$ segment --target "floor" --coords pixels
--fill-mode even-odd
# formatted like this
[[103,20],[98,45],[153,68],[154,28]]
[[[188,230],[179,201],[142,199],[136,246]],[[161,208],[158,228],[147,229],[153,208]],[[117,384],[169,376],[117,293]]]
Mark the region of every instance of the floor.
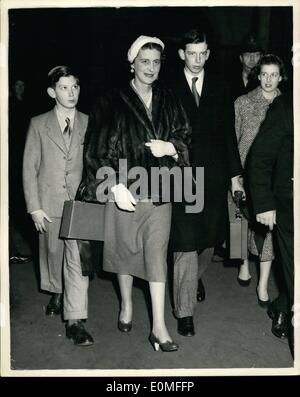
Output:
[[[277,339],[271,332],[271,321],[264,310],[258,306],[256,295],[257,272],[255,263],[251,262],[252,281],[249,287],[240,287],[236,280],[238,267],[233,263],[212,262],[203,278],[206,291],[206,301],[198,303],[194,319],[197,335],[189,338],[181,336],[176,332],[177,322],[173,315],[167,285],[166,308],[166,319],[171,335],[180,346],[179,350],[173,353],[155,352],[148,340],[150,332],[150,321],[149,298],[147,284],[140,280],[136,282],[133,290],[134,310],[133,328],[129,334],[122,334],[117,328],[119,301],[114,276],[106,273],[91,280],[89,290],[89,318],[85,327],[93,336],[95,344],[89,347],[78,347],[65,337],[64,324],[59,316],[49,318],[45,317],[45,308],[49,300],[49,295],[39,291],[35,262],[24,264],[10,264],[11,363],[11,370],[56,370],[60,369],[135,370],[122,373],[149,374],[177,374],[173,369],[184,369],[187,375],[206,373],[204,369],[230,369],[229,374],[237,374],[239,369],[243,369],[242,373],[251,374],[254,369],[268,369],[272,373],[278,368],[286,369],[294,367],[287,340]],[[269,292],[272,299],[278,294],[273,274],[271,275]]]

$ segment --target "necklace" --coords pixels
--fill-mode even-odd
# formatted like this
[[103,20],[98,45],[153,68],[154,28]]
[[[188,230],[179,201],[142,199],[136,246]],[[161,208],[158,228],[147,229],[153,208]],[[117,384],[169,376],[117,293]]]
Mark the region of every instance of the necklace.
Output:
[[150,92],[140,92],[137,88],[134,82],[134,78],[133,80],[132,78],[131,83],[134,89],[138,95],[142,100],[144,104],[145,104],[147,108],[149,108],[152,100],[152,88],[148,91]]

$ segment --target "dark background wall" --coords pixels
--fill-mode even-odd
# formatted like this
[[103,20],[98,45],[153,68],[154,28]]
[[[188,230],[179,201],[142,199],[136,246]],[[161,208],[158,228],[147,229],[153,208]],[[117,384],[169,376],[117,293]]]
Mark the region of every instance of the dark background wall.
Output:
[[183,32],[192,27],[204,27],[212,39],[210,46],[212,50],[208,65],[212,69],[226,77],[231,73],[236,73],[239,66],[237,51],[239,43],[250,32],[256,34],[266,51],[275,53],[282,57],[289,70],[291,67],[291,57],[293,22],[292,7],[123,7],[119,8],[101,7],[97,8],[78,8],[10,9],[9,14],[9,75],[10,83],[19,78],[25,79],[26,85],[26,93],[30,97],[31,113],[36,114],[46,111],[53,105],[46,95],[45,77],[50,69],[56,65],[69,64],[76,68],[81,78],[82,91],[79,106],[83,111],[88,111],[93,100],[106,87],[116,85],[130,77],[126,54],[131,43],[141,34],[156,35],[166,43],[166,61],[161,72],[161,79],[167,73],[171,73],[181,66],[177,53],[177,42]]

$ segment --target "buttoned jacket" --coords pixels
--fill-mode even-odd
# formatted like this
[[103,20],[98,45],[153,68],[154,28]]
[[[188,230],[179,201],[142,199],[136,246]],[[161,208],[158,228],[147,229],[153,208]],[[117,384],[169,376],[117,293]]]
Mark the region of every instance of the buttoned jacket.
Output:
[[65,200],[74,199],[82,176],[84,139],[88,120],[88,116],[76,110],[69,149],[66,145],[59,124],[54,108],[51,111],[37,116],[31,119],[27,136],[24,154],[23,165],[23,184],[28,213],[41,209],[45,211],[48,216],[57,217],[61,217]]

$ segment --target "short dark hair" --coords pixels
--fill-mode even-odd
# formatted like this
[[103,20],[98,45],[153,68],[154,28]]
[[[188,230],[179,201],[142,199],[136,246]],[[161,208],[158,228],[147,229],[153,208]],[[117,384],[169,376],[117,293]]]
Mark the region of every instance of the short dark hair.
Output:
[[50,87],[54,88],[56,84],[59,80],[61,77],[65,77],[72,76],[75,78],[78,85],[80,84],[80,81],[78,75],[68,66],[63,66],[65,65],[61,66],[57,66],[51,69],[48,74],[48,87]]
[[254,75],[257,76],[259,75],[261,71],[261,67],[264,65],[268,65],[273,64],[277,65],[279,68],[280,76],[282,77],[282,81],[286,81],[287,80],[287,76],[285,66],[281,58],[276,55],[272,54],[267,54],[262,56],[260,60],[253,70]]
[[181,40],[180,47],[181,49],[185,50],[187,44],[195,44],[204,42],[208,45],[209,44],[207,34],[203,31],[199,29],[190,29],[190,30],[186,32],[183,36]]

